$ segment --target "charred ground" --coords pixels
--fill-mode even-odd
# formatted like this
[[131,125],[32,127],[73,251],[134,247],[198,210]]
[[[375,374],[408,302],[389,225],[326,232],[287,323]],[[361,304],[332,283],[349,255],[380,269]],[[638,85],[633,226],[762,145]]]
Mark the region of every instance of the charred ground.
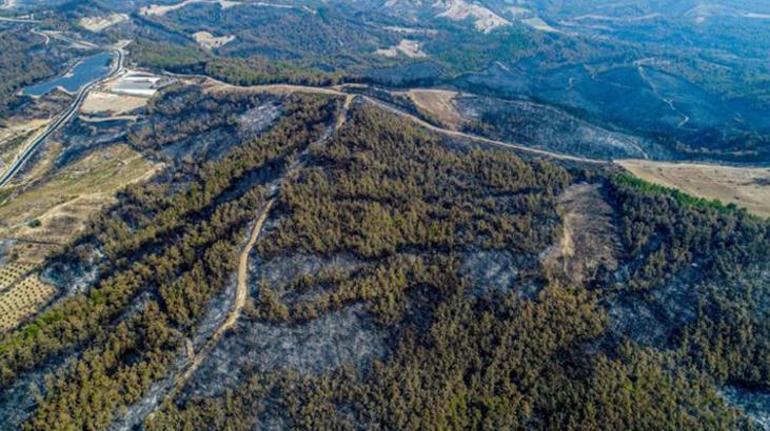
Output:
[[[35,319],[2,338],[3,422],[30,429],[61,427],[176,429],[199,426],[327,428],[574,428],[588,426],[646,428],[752,427],[753,423],[727,393],[759,394],[770,388],[767,329],[768,225],[743,211],[719,206],[633,180],[610,168],[521,158],[510,152],[471,145],[423,130],[358,98],[350,106],[334,96],[275,96],[251,92],[227,92],[180,86],[149,105],[152,120],[136,125],[130,135],[134,146],[163,160],[167,168],[150,184],[127,187],[116,204],[97,218],[74,247],[49,262],[49,278],[59,280],[67,294]],[[267,207],[266,221],[249,259],[247,303],[230,330],[208,350],[205,346],[231,311],[238,257],[248,228]],[[202,361],[178,389],[174,385],[196,357]]]

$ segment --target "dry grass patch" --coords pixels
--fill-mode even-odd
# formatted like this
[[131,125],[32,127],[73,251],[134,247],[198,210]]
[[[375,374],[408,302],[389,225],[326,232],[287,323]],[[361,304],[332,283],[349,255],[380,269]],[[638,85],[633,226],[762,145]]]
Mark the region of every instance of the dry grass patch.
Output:
[[433,89],[413,89],[406,93],[415,104],[421,111],[429,116],[438,120],[445,126],[454,130],[459,130],[464,122],[464,118],[453,102],[459,93],[453,91]]
[[169,12],[180,9],[190,4],[199,3],[217,3],[224,9],[236,6],[242,4],[241,2],[224,0],[186,0],[182,2],[174,5],[151,5],[140,9],[140,14],[147,15],[155,15],[162,16]]
[[147,161],[138,153],[125,145],[115,145],[94,151],[82,159],[61,170],[37,180],[12,198],[0,203],[0,239],[21,239],[8,252],[19,255],[23,261],[40,261],[58,245],[66,244],[82,232],[89,217],[114,201],[116,191],[128,184],[147,179],[159,169],[160,165]]
[[128,15],[124,14],[113,13],[111,15],[99,17],[98,16],[81,18],[78,25],[88,30],[94,32],[100,32],[114,25],[127,21],[129,19]]
[[770,217],[770,168],[747,168],[702,164],[658,162],[645,160],[621,160],[616,162],[636,176],[646,181],[670,188],[675,188],[694,196],[709,199],[716,199],[724,203],[733,203],[761,217]]
[[232,35],[217,37],[210,33],[205,31],[201,31],[195,33],[192,35],[195,41],[202,47],[206,49],[211,50],[222,47],[236,38]]
[[81,108],[81,112],[85,114],[94,114],[105,113],[114,116],[128,113],[144,106],[147,104],[148,98],[145,97],[117,94],[99,91],[92,91],[87,96]]
[[48,120],[37,119],[20,123],[14,124],[0,128],[0,173],[4,171],[10,164],[23,150],[30,139],[43,131],[44,127],[48,124]]
[[427,57],[427,54],[421,50],[421,46],[420,42],[406,39],[402,39],[399,44],[386,49],[379,49],[375,51],[375,54],[391,58],[396,57],[400,54],[402,54],[410,58],[423,58]]

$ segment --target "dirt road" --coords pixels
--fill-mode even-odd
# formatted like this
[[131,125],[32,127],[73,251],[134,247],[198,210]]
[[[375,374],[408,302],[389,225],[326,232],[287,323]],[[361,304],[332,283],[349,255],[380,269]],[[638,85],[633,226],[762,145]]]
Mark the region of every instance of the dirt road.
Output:
[[[434,125],[416,116],[380,100],[369,96],[360,96],[366,101],[384,110],[416,123],[421,126],[437,133],[490,145],[512,149],[519,151],[555,159],[592,164],[611,164],[611,161],[574,156],[534,148],[523,145],[495,140]],[[341,87],[318,87],[282,84],[249,86],[239,86],[222,82],[212,78],[199,75],[189,75],[199,78],[205,78],[223,90],[227,90],[263,92],[276,94],[305,93],[343,96],[350,97],[349,93],[343,92]],[[346,104],[351,100],[347,99]]]
[[[244,246],[239,256],[236,289],[234,299],[226,318],[222,323],[212,334],[198,351],[192,353],[189,363],[175,379],[172,387],[166,395],[166,399],[173,399],[189,380],[227,331],[234,327],[239,318],[246,303],[249,291],[248,286],[249,256],[258,239],[267,218],[276,199],[274,196],[265,204],[253,226],[248,240]],[[313,142],[310,146],[324,142],[343,127],[347,118],[347,114],[355,96],[351,95],[345,95],[346,98],[342,109],[336,118],[334,128],[317,142]],[[300,168],[301,162],[289,169],[290,172]],[[278,180],[275,186],[279,187],[282,180]]]
[[[517,144],[490,139],[475,135],[449,129],[434,125],[416,116],[380,100],[369,96],[360,96],[366,101],[378,107],[401,117],[412,121],[434,132],[478,142],[517,150],[550,158],[592,164],[611,164],[611,161],[574,156],[538,149]],[[286,84],[277,84],[246,86],[240,86],[228,83],[203,75],[168,74],[173,77],[183,78],[191,78],[204,79],[213,84],[215,88],[227,91],[248,91],[278,94],[303,93],[343,96],[347,97],[351,94],[344,91],[344,86],[326,87],[320,87]],[[351,100],[347,99],[346,104]]]
[[382,109],[410,120],[425,128],[438,133],[454,137],[482,143],[495,146],[503,147],[555,159],[585,163],[592,164],[610,164],[610,161],[587,158],[567,155],[529,147],[522,145],[490,139],[462,132],[439,127],[390,105],[379,100],[367,96],[363,96],[367,101]]
[[248,284],[249,256],[258,239],[270,211],[275,201],[274,197],[268,201],[262,209],[260,214],[253,226],[248,240],[240,253],[238,266],[236,290],[234,300],[227,317],[223,322],[214,332],[199,351],[194,353],[192,358],[185,370],[175,380],[173,389],[166,397],[173,398],[200,366],[204,360],[226,332],[234,327],[245,305],[248,295]]

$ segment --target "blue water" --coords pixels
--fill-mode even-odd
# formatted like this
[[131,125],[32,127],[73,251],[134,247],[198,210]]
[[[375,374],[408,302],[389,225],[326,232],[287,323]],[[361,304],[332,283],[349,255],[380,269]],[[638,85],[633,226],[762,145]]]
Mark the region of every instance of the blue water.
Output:
[[104,52],[87,58],[78,64],[70,71],[66,74],[43,83],[26,87],[21,93],[30,96],[41,96],[46,94],[57,87],[62,87],[67,91],[73,93],[77,92],[80,88],[89,83],[105,76],[109,73],[112,54],[108,52]]

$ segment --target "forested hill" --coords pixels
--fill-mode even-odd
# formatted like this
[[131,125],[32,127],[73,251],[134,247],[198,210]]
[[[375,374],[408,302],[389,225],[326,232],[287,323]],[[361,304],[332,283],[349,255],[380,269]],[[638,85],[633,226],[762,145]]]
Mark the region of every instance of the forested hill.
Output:
[[[74,273],[94,271],[98,282],[83,291],[71,291],[34,319],[0,338],[0,419],[10,429],[326,429],[751,429],[759,425],[733,394],[770,391],[770,319],[770,225],[744,212],[636,181],[610,168],[523,158],[507,150],[476,146],[428,131],[357,98],[201,90],[195,86],[177,86],[148,106],[148,120],[136,125],[127,138],[133,146],[166,162],[166,170],[149,184],[129,186],[72,247],[47,263],[65,280]],[[254,121],[266,112],[276,113],[268,123]],[[245,249],[249,235],[257,235],[254,250]],[[219,139],[230,144],[220,148],[203,143]],[[246,270],[247,290],[241,291],[241,270]]]

